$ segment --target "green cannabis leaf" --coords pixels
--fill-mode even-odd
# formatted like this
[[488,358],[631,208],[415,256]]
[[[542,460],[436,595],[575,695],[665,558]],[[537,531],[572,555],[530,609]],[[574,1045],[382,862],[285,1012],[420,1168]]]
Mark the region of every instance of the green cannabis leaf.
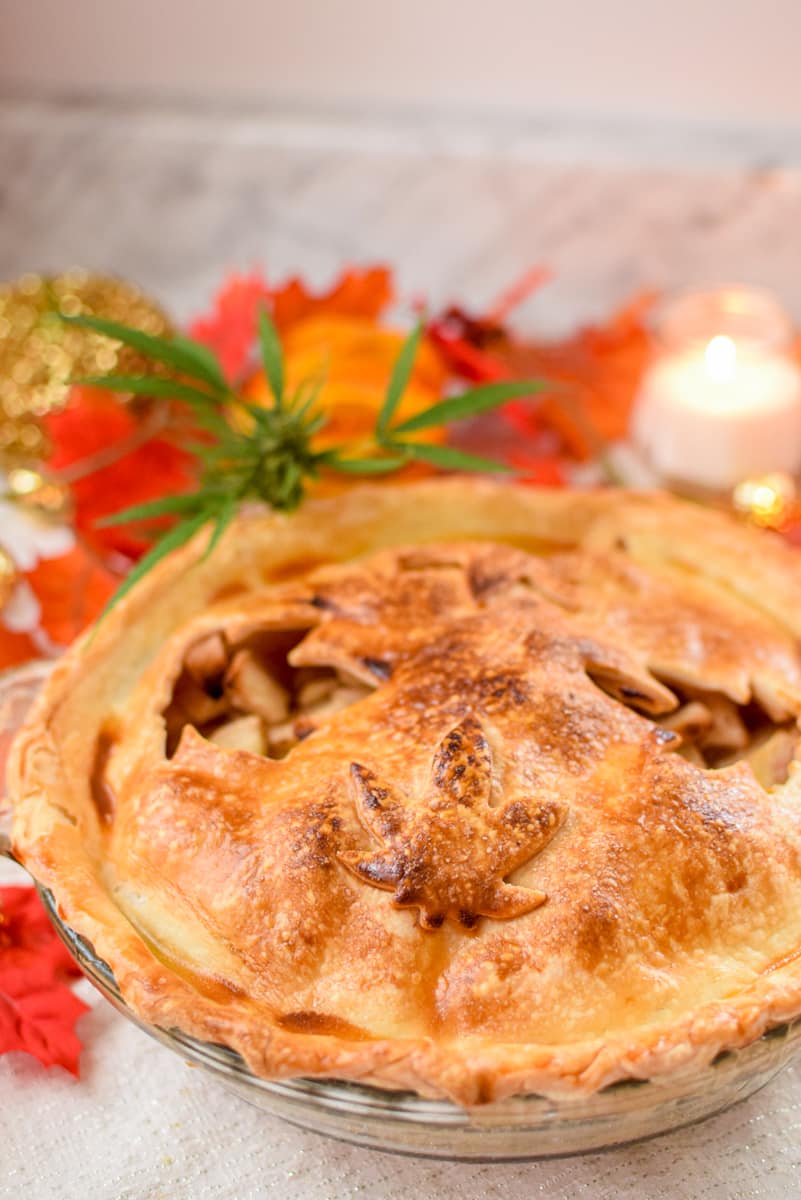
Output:
[[159,338],[114,322],[88,316],[62,317],[66,321],[90,329],[134,348],[167,373],[136,377],[112,375],[92,377],[71,382],[186,404],[205,438],[185,447],[199,460],[198,486],[193,493],[169,496],[122,510],[105,520],[104,525],[177,518],[132,570],[105,609],[100,619],[164,556],[189,541],[201,528],[211,528],[204,554],[209,555],[245,500],[259,500],[281,512],[292,512],[302,503],[308,483],[325,471],[368,476],[391,473],[416,460],[450,470],[498,472],[510,470],[503,464],[447,446],[412,440],[409,435],[491,410],[510,399],[537,393],[545,386],[539,381],[521,380],[484,385],[436,403],[412,417],[393,425],[399,404],[408,385],[424,327],[419,321],[403,344],[395,362],[372,436],[358,445],[316,449],[312,441],[327,419],[316,406],[323,379],[304,380],[290,395],[286,390],[284,357],[279,335],[266,309],[259,313],[258,336],[261,358],[274,403],[269,408],[245,401],[230,387],[214,354],[206,347],[185,337]]

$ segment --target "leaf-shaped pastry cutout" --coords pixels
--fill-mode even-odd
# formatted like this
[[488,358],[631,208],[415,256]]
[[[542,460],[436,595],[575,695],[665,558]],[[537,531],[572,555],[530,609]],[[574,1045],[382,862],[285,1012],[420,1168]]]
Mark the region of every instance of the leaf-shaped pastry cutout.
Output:
[[497,808],[491,806],[492,761],[490,748],[479,721],[469,715],[442,739],[434,756],[430,779],[420,795],[404,797],[360,763],[350,765],[357,796],[357,809],[363,825],[383,846],[375,852],[343,851],[338,855],[343,864],[362,881],[393,892],[397,907],[418,907],[421,927],[438,929],[446,919],[466,928],[473,928],[481,915],[504,920],[532,911],[547,899],[543,892],[504,883],[504,877],[540,852],[556,832],[564,813],[555,803],[539,804],[515,795]]

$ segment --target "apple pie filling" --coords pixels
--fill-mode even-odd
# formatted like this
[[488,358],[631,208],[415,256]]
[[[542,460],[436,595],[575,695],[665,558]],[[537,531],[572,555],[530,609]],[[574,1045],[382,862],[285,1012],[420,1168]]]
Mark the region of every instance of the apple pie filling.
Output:
[[188,649],[164,717],[167,733],[167,755],[173,755],[185,726],[190,725],[214,744],[226,749],[248,751],[279,760],[334,715],[367,696],[373,688],[342,669],[323,666],[293,668],[290,663],[291,652],[307,631],[277,633],[249,639],[242,645],[231,645],[222,630],[203,637]]

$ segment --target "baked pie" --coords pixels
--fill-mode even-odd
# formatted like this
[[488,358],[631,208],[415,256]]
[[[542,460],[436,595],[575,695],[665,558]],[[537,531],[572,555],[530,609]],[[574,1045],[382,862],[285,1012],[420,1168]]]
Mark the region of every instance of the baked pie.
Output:
[[210,557],[202,559],[202,539],[167,559],[59,664],[16,743],[10,772],[16,854],[55,895],[61,915],[110,964],[126,1002],[145,1021],[233,1047],[260,1076],[336,1076],[473,1105],[517,1093],[591,1092],[621,1078],[650,1078],[747,1043],[801,1011],[801,782],[796,745],[801,699],[801,577],[795,551],[726,517],[660,495],[542,491],[461,479],[355,490],[335,499],[311,501],[294,517],[243,515]]

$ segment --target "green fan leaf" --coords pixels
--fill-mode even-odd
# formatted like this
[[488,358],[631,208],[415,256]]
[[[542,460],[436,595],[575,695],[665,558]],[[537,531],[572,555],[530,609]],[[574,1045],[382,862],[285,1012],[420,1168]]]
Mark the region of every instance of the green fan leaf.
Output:
[[213,530],[207,546],[204,552],[204,560],[210,556],[236,514],[238,503],[236,497],[230,496],[224,500],[221,508],[216,517]]
[[377,435],[379,440],[383,440],[403,394],[408,385],[424,327],[422,322],[418,322],[403,344],[396,359],[389,382],[385,398],[377,420]]
[[355,458],[347,457],[333,457],[324,461],[324,465],[343,473],[361,475],[370,475],[390,473],[406,465],[409,461],[409,455],[394,455],[396,456]]
[[232,443],[240,444],[241,436],[218,411],[211,408],[198,406],[193,413],[193,420],[195,424],[217,438],[220,443]]
[[276,408],[282,409],[284,397],[284,372],[283,351],[277,331],[273,322],[266,310],[262,308],[259,313],[258,327],[261,355],[263,364],[273,395]]
[[544,390],[546,386],[542,381],[528,380],[514,380],[487,384],[469,390],[459,395],[448,398],[406,420],[392,430],[393,435],[410,433],[443,425],[456,420],[477,415],[494,409],[511,399],[530,396]]
[[130,523],[147,521],[167,516],[194,513],[203,505],[203,499],[196,493],[167,496],[131,506],[104,517],[97,521],[98,527],[107,527]]
[[128,376],[107,375],[85,377],[69,380],[71,386],[89,386],[122,393],[131,393],[136,395],[185,401],[193,406],[200,405],[205,407],[220,403],[217,397],[179,381],[154,376]]
[[196,369],[206,374],[200,374],[198,378],[204,378],[210,382],[216,381],[216,386],[219,391],[229,390],[229,385],[224,376],[220,363],[211,349],[203,344],[179,334],[174,334],[171,340],[171,346],[185,352],[196,364]]
[[[291,408],[294,416],[302,421],[312,409],[319,398],[325,382],[324,378],[317,376],[301,382],[292,397]],[[320,413],[316,419],[322,416],[326,419],[325,414]]]
[[[197,346],[184,338],[161,338],[110,320],[84,315],[72,317],[62,316],[62,320],[94,331],[129,346],[153,361],[172,368],[180,373],[205,382],[216,394],[227,395],[229,390],[218,364],[214,359],[216,369],[209,369],[206,348]],[[197,354],[199,348],[203,353]]]
[[489,473],[504,473],[513,470],[508,465],[489,459],[467,453],[453,447],[420,443],[397,443],[396,448],[405,450],[410,458],[421,460],[445,469]]

